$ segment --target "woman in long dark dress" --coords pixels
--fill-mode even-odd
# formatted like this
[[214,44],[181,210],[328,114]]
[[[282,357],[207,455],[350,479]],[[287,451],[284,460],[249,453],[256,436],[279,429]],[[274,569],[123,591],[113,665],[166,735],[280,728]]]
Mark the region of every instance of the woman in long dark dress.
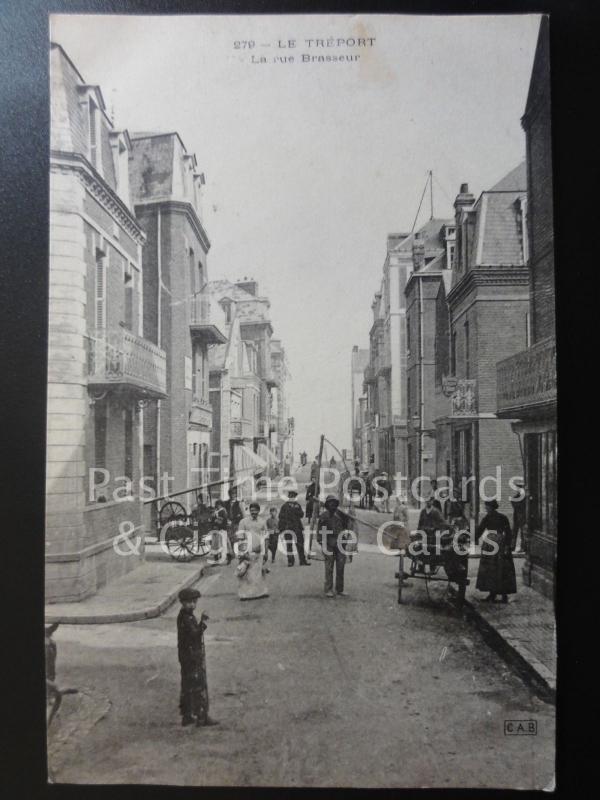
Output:
[[498,512],[498,504],[496,500],[485,502],[486,514],[477,527],[475,533],[475,544],[479,542],[480,537],[487,531],[482,544],[480,563],[477,578],[476,589],[489,592],[485,600],[489,602],[495,601],[496,595],[501,594],[503,603],[508,603],[508,594],[516,593],[516,577],[512,554],[512,534],[508,517]]

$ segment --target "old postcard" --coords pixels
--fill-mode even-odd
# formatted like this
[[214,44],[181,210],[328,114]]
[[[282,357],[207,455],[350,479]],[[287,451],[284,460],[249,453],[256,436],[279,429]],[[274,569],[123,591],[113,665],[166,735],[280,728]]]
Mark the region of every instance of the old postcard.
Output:
[[554,612],[557,460],[554,255],[548,17],[383,15],[161,16],[59,14],[50,16],[50,182],[45,604],[49,781],[56,783],[163,784],[201,786],[552,789],[554,785],[556,657]]

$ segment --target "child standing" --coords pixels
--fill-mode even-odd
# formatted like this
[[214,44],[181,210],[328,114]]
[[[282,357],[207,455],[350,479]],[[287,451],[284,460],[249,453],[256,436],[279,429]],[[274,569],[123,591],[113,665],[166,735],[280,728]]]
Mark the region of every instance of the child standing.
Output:
[[[276,506],[269,509],[269,517],[267,518],[266,525],[269,534],[268,541],[268,549],[271,554],[271,562],[274,562],[277,549],[279,535],[278,520],[278,514]],[[265,552],[265,559],[267,554]]]
[[178,593],[182,607],[177,618],[178,654],[181,670],[181,682],[180,709],[183,727],[194,723],[198,726],[207,726],[219,724],[208,716],[209,704],[207,687],[205,653],[203,634],[209,616],[202,612],[199,623],[194,614],[197,600],[201,595],[197,589],[187,588]]

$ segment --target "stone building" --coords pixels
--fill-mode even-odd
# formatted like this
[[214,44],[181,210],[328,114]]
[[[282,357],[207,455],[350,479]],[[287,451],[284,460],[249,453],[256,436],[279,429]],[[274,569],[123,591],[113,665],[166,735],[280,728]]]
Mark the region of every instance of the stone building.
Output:
[[519,439],[523,455],[526,490],[526,516],[529,533],[526,544],[526,558],[523,570],[524,580],[549,597],[553,597],[557,536],[557,452],[554,245],[551,144],[549,43],[548,17],[542,17],[525,112],[521,122],[526,134],[528,202],[527,217],[529,240],[530,299],[530,339],[527,348],[500,362],[497,367],[497,413],[500,418],[514,421],[512,426]]
[[364,394],[364,372],[369,362],[369,349],[360,349],[356,344],[352,349],[351,360],[351,420],[352,440],[353,460],[357,460],[363,465],[369,459],[363,454],[362,435],[364,408],[367,399]]
[[[477,200],[469,193],[467,184],[463,184],[455,202],[456,247],[451,289],[447,295],[449,321],[440,313],[439,326],[448,328],[449,346],[440,348],[436,385],[437,396],[436,453],[438,476],[450,474],[455,486],[468,502],[472,517],[478,519],[483,507],[478,486],[488,497],[497,493],[501,511],[511,512],[509,479],[522,475],[522,464],[518,444],[511,430],[510,422],[496,416],[497,360],[517,352],[527,344],[529,325],[529,273],[527,267],[526,209],[527,201],[526,170],[523,162],[491,189],[483,192]],[[442,341],[438,331],[435,342]]]
[[100,88],[86,82],[60,46],[53,43],[50,50],[50,96],[51,100],[49,318],[46,492],[46,597],[48,601],[77,601],[94,593],[103,584],[137,566],[143,555],[120,556],[114,547],[115,537],[132,538],[141,534],[140,479],[143,473],[144,407],[148,401],[166,397],[166,352],[144,336],[142,249],[146,237],[134,214],[129,189],[129,161],[132,143],[126,131],[119,131],[108,116]]
[[[417,490],[423,497],[432,487],[428,479],[436,476],[435,401],[435,365],[436,361],[435,342],[437,300],[441,285],[450,286],[452,261],[455,244],[455,231],[454,220],[430,219],[412,238],[412,269],[406,284],[406,349],[407,469],[408,486],[412,486],[415,479],[422,478]],[[442,309],[442,314],[447,314],[446,309]]]
[[[144,281],[143,292],[145,337],[165,350],[167,357],[167,398],[148,403],[145,413],[144,448],[144,471],[159,495],[169,492],[179,492],[199,485],[208,479],[212,408],[209,398],[208,347],[226,341],[225,333],[219,326],[222,309],[211,315],[210,301],[205,290],[208,280],[207,255],[210,245],[201,217],[201,190],[205,177],[198,172],[195,156],[189,153],[177,133],[145,133],[133,135],[130,168],[131,191],[137,218],[146,235],[146,242],[142,256]],[[188,494],[176,498],[189,508],[195,496]],[[163,475],[170,476],[168,488],[163,481]]]
[[[213,348],[210,353],[210,396],[214,418],[219,420],[219,426],[214,428],[210,447],[218,457],[223,476],[238,480],[260,474],[272,475],[282,467],[278,462],[279,422],[284,427],[283,419],[278,419],[278,398],[272,394],[281,390],[283,399],[286,372],[278,363],[274,371],[271,348],[273,331],[269,316],[270,302],[267,297],[259,296],[256,282],[247,279],[234,283],[224,280],[210,282],[208,289],[212,302],[219,305],[225,314],[227,338],[226,344]],[[280,343],[275,345],[276,350],[282,351]],[[283,400],[282,411],[286,408]]]
[[284,347],[279,339],[271,339],[270,345],[271,357],[271,371],[274,381],[271,394],[270,433],[270,448],[276,458],[276,463],[272,465],[272,475],[280,471],[283,464],[293,458],[292,446],[293,440],[293,431],[290,427],[290,419],[288,413],[288,400],[286,392],[286,384],[290,376]]
[[364,373],[367,402],[367,418],[365,428],[368,461],[374,468],[385,471],[392,475],[399,471],[406,475],[406,409],[405,405],[406,361],[405,295],[404,290],[408,274],[412,266],[412,254],[409,234],[389,234],[387,241],[387,250],[380,290],[375,294],[372,304],[373,322],[369,335],[369,361]]

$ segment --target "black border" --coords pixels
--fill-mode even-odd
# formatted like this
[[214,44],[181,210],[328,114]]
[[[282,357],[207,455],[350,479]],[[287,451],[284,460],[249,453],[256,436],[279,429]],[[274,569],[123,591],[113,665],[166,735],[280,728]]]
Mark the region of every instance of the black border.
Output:
[[[559,589],[558,795],[583,786],[584,767],[594,763],[591,738],[585,736],[584,718],[593,709],[588,690],[592,683],[581,676],[581,666],[593,649],[596,627],[583,619],[590,602],[585,588],[598,581],[591,570],[597,537],[593,469],[586,469],[581,454],[592,454],[593,409],[585,416],[584,399],[592,396],[596,361],[588,333],[596,306],[590,279],[597,268],[590,249],[595,227],[586,220],[594,213],[599,174],[595,120],[598,31],[600,4],[587,0],[433,2],[429,0],[385,2],[235,1],[145,0],[0,0],[0,219],[2,236],[0,258],[3,389],[0,393],[5,497],[3,508],[3,621],[11,623],[5,641],[2,717],[0,725],[3,734],[0,785],[8,790],[7,797],[94,797],[107,794],[126,798],[176,795],[288,797],[303,791],[328,797],[341,796],[342,791],[275,789],[181,789],[143,786],[123,787],[45,786],[45,765],[43,655],[40,646],[43,625],[44,475],[46,379],[48,177],[47,16],[49,12],[134,13],[550,13],[556,250],[560,428],[558,585]],[[503,797],[518,793],[493,790],[378,790],[376,794]],[[346,794],[357,797],[367,790],[346,790]],[[576,550],[583,541],[588,550]]]

